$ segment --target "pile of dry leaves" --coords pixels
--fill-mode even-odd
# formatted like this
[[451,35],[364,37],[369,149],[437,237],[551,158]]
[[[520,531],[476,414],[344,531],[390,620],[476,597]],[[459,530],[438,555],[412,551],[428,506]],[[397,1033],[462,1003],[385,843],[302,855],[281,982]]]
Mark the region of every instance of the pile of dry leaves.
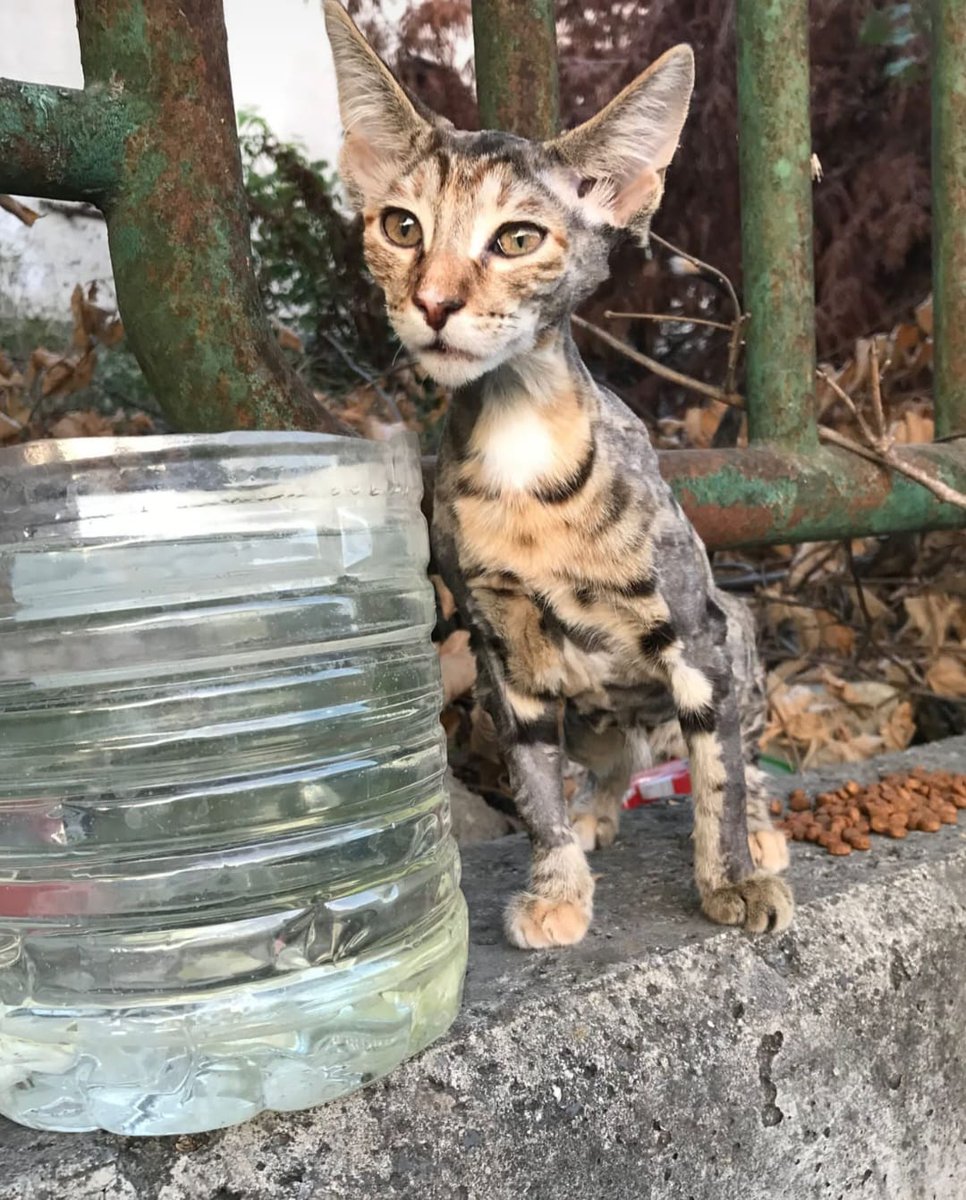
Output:
[[120,407],[108,415],[94,407],[77,406],[77,397],[88,390],[93,382],[99,354],[120,344],[124,335],[122,323],[114,311],[98,306],[96,284],[86,290],[77,284],[71,298],[72,334],[69,346],[55,350],[43,345],[32,349],[24,362],[18,363],[0,346],[0,445],[41,438],[104,436],[137,436],[155,432],[155,422],[147,413]]

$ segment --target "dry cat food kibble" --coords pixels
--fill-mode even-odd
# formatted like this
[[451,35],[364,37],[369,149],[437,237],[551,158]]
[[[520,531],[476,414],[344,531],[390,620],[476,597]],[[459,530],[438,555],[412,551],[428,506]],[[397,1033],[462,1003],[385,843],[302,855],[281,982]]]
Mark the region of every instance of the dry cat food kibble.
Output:
[[[943,824],[956,824],[959,809],[966,809],[966,775],[917,768],[907,774],[893,774],[865,787],[852,780],[836,790],[819,794],[813,802],[801,788],[789,794],[786,817],[778,825],[793,839],[817,843],[833,855],[842,856],[869,849],[871,833],[902,839],[910,832],[937,832]],[[771,809],[776,816],[782,813],[781,803],[775,800]]]

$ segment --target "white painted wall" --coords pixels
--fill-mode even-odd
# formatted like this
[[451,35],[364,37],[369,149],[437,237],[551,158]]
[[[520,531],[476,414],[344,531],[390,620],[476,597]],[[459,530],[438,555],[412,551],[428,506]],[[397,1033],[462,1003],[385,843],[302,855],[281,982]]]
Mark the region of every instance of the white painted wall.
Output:
[[[334,76],[319,0],[224,0],[235,108],[258,111],[282,139],[301,141],[311,157],[334,159],[340,135]],[[111,273],[104,223],[82,219],[68,220],[56,215],[47,216],[28,228],[0,209],[0,314],[13,312],[68,316],[70,292],[75,284],[98,280],[109,293]],[[83,83],[72,0],[0,0],[0,76],[77,87]]]

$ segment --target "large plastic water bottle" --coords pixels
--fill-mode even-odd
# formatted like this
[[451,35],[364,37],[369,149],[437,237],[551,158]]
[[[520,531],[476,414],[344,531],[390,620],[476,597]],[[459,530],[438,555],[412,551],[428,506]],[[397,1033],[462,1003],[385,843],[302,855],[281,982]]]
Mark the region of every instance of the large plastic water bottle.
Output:
[[311,435],[232,434],[208,437],[67,440],[0,451],[0,1113],[34,1128],[160,1134],[200,1131],[243,1121],[263,1109],[294,1110],[337,1097],[386,1072],[445,1031],[458,1008],[466,956],[466,917],[444,789],[438,665],[429,638],[433,614],[417,450],[410,438],[384,443]]

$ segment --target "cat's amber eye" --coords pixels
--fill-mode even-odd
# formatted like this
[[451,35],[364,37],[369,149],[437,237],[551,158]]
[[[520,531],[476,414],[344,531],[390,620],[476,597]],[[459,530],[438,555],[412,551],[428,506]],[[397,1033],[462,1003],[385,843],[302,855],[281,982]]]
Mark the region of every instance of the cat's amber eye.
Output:
[[546,235],[545,231],[536,225],[528,224],[505,225],[497,234],[492,244],[493,251],[505,257],[517,257],[529,254],[536,250],[542,243]]
[[422,230],[418,219],[411,213],[402,209],[387,209],[382,216],[382,228],[389,241],[402,248],[415,248],[422,242]]

